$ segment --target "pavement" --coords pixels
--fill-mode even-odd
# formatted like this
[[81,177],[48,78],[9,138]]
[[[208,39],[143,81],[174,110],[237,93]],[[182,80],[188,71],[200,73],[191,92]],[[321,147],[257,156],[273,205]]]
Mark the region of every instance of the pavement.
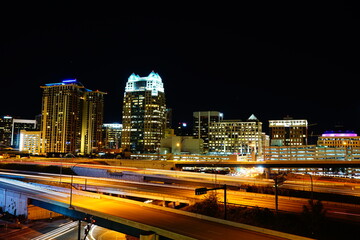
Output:
[[71,220],[67,218],[61,218],[55,219],[51,221],[47,219],[48,220],[39,220],[26,223],[17,223],[5,221],[0,219],[0,240],[26,240],[34,238],[58,228],[67,223],[71,222]]

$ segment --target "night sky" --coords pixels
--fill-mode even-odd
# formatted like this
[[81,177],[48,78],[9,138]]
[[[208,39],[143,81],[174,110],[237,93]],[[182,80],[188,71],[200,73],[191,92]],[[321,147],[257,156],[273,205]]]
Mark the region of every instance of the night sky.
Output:
[[41,110],[41,85],[66,79],[75,78],[88,88],[107,92],[105,99],[105,122],[121,122],[122,101],[126,80],[133,72],[145,77],[153,70],[161,76],[164,82],[167,106],[173,109],[174,121],[192,121],[192,111],[223,111],[225,119],[246,119],[253,113],[267,126],[268,120],[281,119],[287,115],[300,119],[307,119],[313,129],[319,132],[334,129],[334,125],[343,125],[345,129],[360,132],[359,111],[359,53],[359,15],[356,6],[338,5],[288,5],[224,6],[219,7],[215,4],[207,9],[203,8],[173,7],[174,13],[163,9],[141,11],[137,8],[118,7],[110,12],[103,8],[91,11],[52,8],[46,11],[32,11],[13,9],[4,9],[1,18],[0,58],[1,74],[0,114],[33,119]]

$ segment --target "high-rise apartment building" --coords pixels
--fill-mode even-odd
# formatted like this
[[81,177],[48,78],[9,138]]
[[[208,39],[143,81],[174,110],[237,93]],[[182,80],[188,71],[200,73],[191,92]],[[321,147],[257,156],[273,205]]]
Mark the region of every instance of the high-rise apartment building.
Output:
[[81,148],[80,149],[81,153],[89,154],[89,153],[100,150],[102,142],[102,130],[104,106],[104,92],[97,91],[88,91],[88,90],[84,92],[83,98],[82,117],[81,144]]
[[200,111],[198,112],[193,112],[193,136],[198,139],[202,139],[204,140],[203,144],[204,152],[208,152],[209,148],[209,127],[211,123],[215,122],[219,122],[223,120],[223,113],[216,111]]
[[40,87],[43,88],[42,106],[41,131],[42,144],[41,142],[42,153],[76,153],[89,154],[95,148],[97,148],[98,140],[101,136],[101,132],[103,112],[103,92],[86,89],[82,84],[75,79],[65,80],[59,83],[50,83]]
[[123,104],[123,116],[122,145],[122,149],[134,152],[154,152],[159,151],[160,144],[160,140],[164,137],[166,124],[166,108],[164,88],[161,78],[158,73],[152,72],[146,77],[141,77],[133,73],[128,79],[125,89]]
[[307,120],[301,119],[293,119],[288,117],[281,120],[269,120],[270,141],[271,141],[270,145],[275,146],[290,146],[303,145],[307,145],[307,134],[308,124]]
[[238,154],[242,155],[253,154],[260,157],[263,153],[263,148],[265,139],[262,130],[262,123],[252,114],[247,121],[235,120],[223,120],[218,122],[214,122],[210,124],[209,131],[209,152],[228,154]]

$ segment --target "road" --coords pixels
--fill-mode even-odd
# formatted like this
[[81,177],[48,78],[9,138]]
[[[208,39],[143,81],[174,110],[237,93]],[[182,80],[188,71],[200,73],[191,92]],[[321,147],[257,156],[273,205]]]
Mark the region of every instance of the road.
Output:
[[[73,166],[90,168],[103,169],[114,172],[121,172],[125,171],[132,172],[139,174],[145,174],[151,176],[159,176],[182,180],[182,181],[224,184],[236,186],[240,186],[246,184],[264,186],[273,186],[273,180],[269,179],[258,179],[246,177],[221,175],[219,174],[207,174],[192,172],[167,170],[155,169],[141,169],[132,167],[91,164],[76,162],[66,162],[52,161],[41,158],[37,160],[31,159],[26,160],[18,159],[5,159],[0,161],[3,163],[34,164],[43,165],[47,165],[67,167],[75,167]],[[309,176],[304,176],[303,179],[295,180],[288,180],[283,184],[282,188],[287,188],[297,190],[311,191],[311,184],[314,192],[318,192],[333,193],[356,196],[360,196],[360,183],[349,183],[320,180],[314,180],[312,185]],[[66,159],[61,159],[61,161],[68,160]]]
[[[215,222],[184,215],[179,212],[170,211],[165,208],[157,208],[144,206],[140,206],[134,201],[129,202],[129,200],[125,201],[118,198],[98,196],[100,198],[81,196],[75,190],[73,197],[72,205],[76,210],[90,213],[94,216],[103,216],[101,217],[111,216],[118,221],[123,221],[127,222],[132,221],[147,225],[149,230],[154,230],[159,231],[160,229],[180,235],[186,236],[190,239],[253,239],[257,240],[264,239],[286,239],[284,238],[265,234],[236,227],[219,222]],[[43,190],[36,188],[32,185],[23,183],[18,181],[0,178],[0,187],[22,192],[30,197],[44,201],[62,204],[69,204],[69,196],[63,193],[58,193],[45,189]],[[161,234],[169,234],[164,232]]]
[[[105,192],[117,195],[125,195],[139,197],[147,199],[153,199],[184,202],[192,202],[204,198],[204,196],[198,196],[194,194],[195,187],[179,186],[174,185],[136,182],[122,180],[76,176],[71,177],[62,175],[61,180],[64,184],[72,182],[79,189],[85,189],[98,192]],[[256,206],[264,208],[275,209],[275,200],[274,195],[227,190],[227,203],[245,206]],[[326,215],[333,218],[360,222],[360,206],[358,205],[323,201],[324,208],[327,210]],[[308,199],[300,198],[279,196],[278,201],[278,210],[283,211],[301,213],[304,205],[308,205]],[[55,174],[39,173],[33,174],[26,174],[6,172],[0,172],[0,176],[15,177],[22,179],[29,179],[41,181],[48,181],[59,182],[59,175]],[[223,202],[223,190],[217,190],[219,200]],[[202,182],[199,182],[198,188],[202,186]]]

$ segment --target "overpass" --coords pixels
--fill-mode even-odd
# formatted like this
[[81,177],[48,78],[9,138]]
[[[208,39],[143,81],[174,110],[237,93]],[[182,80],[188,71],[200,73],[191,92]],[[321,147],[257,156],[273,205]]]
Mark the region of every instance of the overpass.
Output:
[[[159,239],[250,239],[309,239],[303,237],[238,223],[173,209],[156,206],[130,200],[111,197],[104,195],[95,194],[77,190],[73,190],[73,195],[53,191],[36,187],[32,185],[15,180],[11,180],[4,178],[0,178],[0,203],[4,204],[2,198],[12,203],[12,209],[17,208],[16,202],[24,202],[14,198],[27,199],[31,204],[81,220],[87,217],[92,216],[97,225],[134,236],[139,237],[145,232],[151,232],[156,234]],[[2,206],[7,212],[8,203]]]
[[178,168],[187,167],[253,167],[276,168],[336,168],[343,168],[347,167],[352,168],[360,168],[360,161],[233,161],[211,162],[194,162],[188,161],[190,162],[175,162],[175,166]]

